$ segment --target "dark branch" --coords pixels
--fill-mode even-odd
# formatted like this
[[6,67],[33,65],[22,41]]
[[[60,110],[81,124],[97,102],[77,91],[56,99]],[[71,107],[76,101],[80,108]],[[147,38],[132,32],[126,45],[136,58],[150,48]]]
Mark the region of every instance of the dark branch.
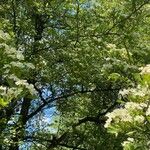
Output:
[[78,146],[73,146],[65,144],[58,144],[63,147],[76,149],[81,150],[86,150],[88,149],[77,147]]
[[88,117],[88,116],[78,121],[78,123],[74,124],[73,127],[76,127],[82,124],[83,123],[89,122],[93,122],[97,124],[104,124],[106,120],[106,119],[105,115],[113,109],[118,105],[118,102],[116,102],[113,104],[109,107],[108,107],[106,111],[98,114],[98,115],[94,117],[92,116],[93,117]]
[[105,35],[109,34],[112,30],[113,29],[121,23],[126,21],[132,17],[133,15],[134,14],[139,11],[142,7],[149,3],[149,0],[145,0],[143,4],[142,4],[137,8],[133,10],[135,11],[133,11],[126,17],[122,19],[118,22],[116,23],[109,29],[105,32]]
[[120,88],[114,89],[108,88],[110,89],[99,89],[91,90],[79,91],[72,93],[67,94],[65,95],[61,95],[55,98],[51,97],[47,97],[49,98],[45,99],[46,103],[44,103],[38,107],[35,111],[30,114],[29,114],[27,118],[29,119],[36,115],[38,113],[46,106],[51,103],[55,102],[55,101],[64,99],[74,96],[78,94],[81,94],[94,92],[98,91],[96,92],[103,91],[116,91],[120,90]]

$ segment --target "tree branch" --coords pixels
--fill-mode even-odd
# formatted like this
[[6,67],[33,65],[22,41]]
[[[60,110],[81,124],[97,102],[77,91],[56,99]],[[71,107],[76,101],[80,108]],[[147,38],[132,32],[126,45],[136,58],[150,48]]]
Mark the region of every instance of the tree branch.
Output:
[[105,32],[105,35],[109,34],[111,31],[113,29],[118,25],[123,22],[124,22],[132,17],[132,15],[139,11],[142,7],[149,3],[149,0],[145,0],[143,4],[142,4],[137,8],[133,10],[135,11],[133,11],[126,17],[122,19],[118,22],[116,23],[109,29]]
[[113,109],[118,105],[118,102],[114,102],[114,104],[113,104],[109,107],[108,107],[106,111],[98,114],[98,115],[94,117],[90,117],[88,116],[78,121],[78,123],[74,124],[73,127],[76,127],[82,124],[83,123],[89,122],[93,122],[97,124],[104,124],[106,120],[105,115]]
[[91,90],[79,91],[72,93],[67,94],[65,95],[61,95],[57,97],[53,98],[54,97],[50,97],[46,99],[45,98],[46,103],[44,103],[38,107],[35,111],[28,115],[27,119],[29,119],[36,115],[38,113],[48,104],[55,102],[55,101],[71,97],[76,95],[79,94],[89,93],[97,91],[97,92],[100,91],[114,91],[118,90],[116,91],[120,90],[120,88],[114,89],[108,88],[110,89],[99,89]]

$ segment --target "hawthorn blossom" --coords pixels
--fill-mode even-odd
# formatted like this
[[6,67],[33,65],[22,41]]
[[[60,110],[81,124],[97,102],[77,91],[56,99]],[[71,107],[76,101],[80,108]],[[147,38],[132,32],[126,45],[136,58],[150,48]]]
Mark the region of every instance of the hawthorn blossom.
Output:
[[137,115],[139,116],[135,116],[134,121],[135,121],[139,123],[143,123],[145,119],[142,115]]
[[142,67],[140,68],[141,72],[140,74],[150,74],[150,64],[148,64],[144,67]]
[[142,110],[144,106],[145,108],[146,106],[146,104],[142,103],[128,102],[125,104],[125,109],[130,110]]
[[132,117],[126,109],[115,109],[113,112],[109,113],[106,114],[106,118],[107,116],[108,118],[104,126],[106,128],[110,126],[112,121],[112,120],[116,122],[122,121],[125,122],[132,122],[133,118],[132,120]]
[[24,56],[23,56],[22,52],[18,51],[16,57],[18,58],[16,59],[23,60],[24,60]]
[[27,80],[19,80],[14,83],[17,85],[23,85],[27,86],[28,85]]
[[146,112],[146,116],[150,116],[150,104]]
[[126,142],[125,140],[122,144],[123,147],[125,147],[129,144],[133,143],[134,141],[134,139],[129,137],[128,137]]
[[114,44],[110,44],[112,43],[108,44],[107,43],[106,47],[111,49],[112,48],[116,48],[116,45]]
[[18,61],[18,62],[13,61],[10,63],[13,67],[24,68],[24,64]]

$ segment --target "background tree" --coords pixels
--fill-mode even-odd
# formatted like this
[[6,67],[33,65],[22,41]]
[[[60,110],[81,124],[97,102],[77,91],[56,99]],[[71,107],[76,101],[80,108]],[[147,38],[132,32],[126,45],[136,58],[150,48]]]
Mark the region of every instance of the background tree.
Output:
[[[97,150],[102,149],[123,149],[121,144],[127,137],[120,134],[116,137],[108,133],[104,125],[106,121],[105,115],[113,110],[117,107],[123,107],[118,101],[118,95],[119,91],[125,88],[134,87],[138,84],[135,74],[139,72],[139,67],[149,63],[150,48],[149,41],[149,17],[150,5],[148,0],[143,0],[119,1],[93,0],[89,1],[85,0],[77,0],[73,1],[69,0],[44,0],[46,1],[38,0],[6,0],[0,2],[1,21],[0,26],[2,31],[0,35],[0,41],[2,46],[0,48],[1,59],[0,64],[2,69],[0,70],[1,84],[0,94],[1,114],[1,149],[17,150],[18,149],[88,149],[93,149]],[[8,94],[7,89],[16,88],[12,93],[10,98],[7,99]],[[127,98],[122,97],[121,100],[127,102]],[[14,96],[16,89],[21,91]],[[9,35],[11,39],[3,38]],[[13,52],[10,51],[14,46]]]

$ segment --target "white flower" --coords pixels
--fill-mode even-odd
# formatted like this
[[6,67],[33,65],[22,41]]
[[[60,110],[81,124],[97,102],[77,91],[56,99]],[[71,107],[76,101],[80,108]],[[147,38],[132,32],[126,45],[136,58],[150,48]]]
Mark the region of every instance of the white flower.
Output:
[[[103,126],[106,128],[108,128],[110,126],[112,119],[110,116],[106,121],[105,125]],[[107,116],[107,115],[106,114],[106,116]]]
[[6,48],[8,49],[4,52],[9,55],[10,54],[16,54],[16,49],[12,48],[8,48],[10,49]]
[[47,63],[45,60],[44,60],[42,61],[43,65],[45,65],[46,67]]
[[133,95],[142,97],[150,93],[149,92],[149,91],[147,87],[141,87],[139,84],[137,88],[133,88],[125,89],[119,91],[119,94],[123,96],[126,96],[130,94],[131,95],[132,94]]
[[119,93],[120,95],[125,96],[123,95],[128,95],[130,91],[127,89],[122,89],[124,90],[120,90]]
[[121,116],[121,121],[128,122],[132,122],[133,119],[132,116],[128,113]]
[[37,92],[34,87],[33,85],[28,83],[27,80],[19,80],[14,83],[17,85],[25,86],[26,90],[27,88],[28,90],[29,91],[31,95],[36,95],[37,93]]
[[137,110],[135,109],[142,110],[144,108],[142,107],[146,105],[143,103],[138,103],[132,102],[128,102],[125,104],[125,108],[128,110]]
[[1,96],[5,96],[7,91],[7,88],[6,87],[0,86],[0,94]]
[[36,67],[31,63],[26,63],[25,65],[29,68],[34,69]]
[[22,85],[27,86],[28,85],[27,80],[19,80],[14,83],[17,85]]
[[6,87],[0,86],[0,90],[2,91],[6,91],[8,89]]
[[112,59],[108,57],[105,58],[106,61],[110,61]]
[[17,53],[17,57],[16,55],[17,59],[22,60],[24,60],[24,57],[21,51],[18,51]]
[[129,137],[126,139],[131,142],[134,142],[134,139]]
[[37,92],[32,84],[30,84],[27,86],[26,87],[29,91],[31,95],[36,95],[37,93]]
[[134,139],[129,137],[128,137],[126,142],[125,140],[122,144],[123,147],[127,146],[129,144],[134,142]]
[[21,95],[22,89],[20,88],[10,88],[7,93],[7,96],[11,98],[13,97],[17,97],[20,93]]
[[111,124],[111,122],[112,120],[117,123],[120,121],[127,122],[132,122],[133,121],[132,117],[126,109],[115,109],[113,112],[109,113],[106,114],[106,118],[107,116],[108,118],[104,126],[106,128],[110,126]]
[[142,67],[140,68],[141,72],[140,74],[150,74],[150,64],[148,64],[144,67]]
[[146,116],[150,116],[150,106],[149,106],[146,112]]
[[9,139],[5,138],[4,141],[4,143],[9,143],[11,141]]
[[135,116],[134,120],[138,122],[139,123],[143,123],[144,121],[144,117],[141,115],[137,115],[139,116]]
[[112,43],[108,44],[107,43],[106,47],[111,49],[112,48],[116,48],[116,45],[114,44],[110,44]]
[[14,61],[10,63],[12,66],[20,68],[24,68],[24,64],[20,62],[14,62]]
[[132,142],[128,141],[124,141],[122,144],[123,148],[124,147]]
[[143,108],[146,108],[147,106],[147,104],[143,103],[138,104]]
[[11,79],[15,81],[18,81],[19,79],[16,75],[12,74],[9,76],[9,79]]

